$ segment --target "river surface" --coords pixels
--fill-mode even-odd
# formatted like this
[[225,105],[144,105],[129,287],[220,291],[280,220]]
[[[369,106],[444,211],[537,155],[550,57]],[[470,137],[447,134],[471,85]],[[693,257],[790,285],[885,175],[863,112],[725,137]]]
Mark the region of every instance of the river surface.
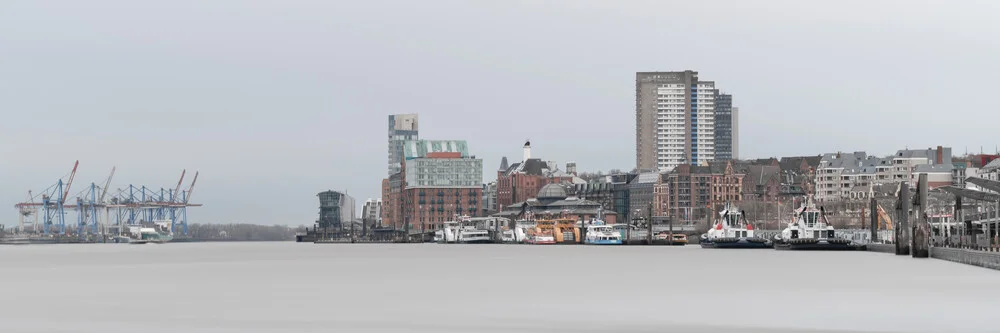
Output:
[[41,245],[0,247],[0,332],[551,332],[733,332],[802,332],[806,330],[850,332],[1000,332],[995,315],[1000,306],[1000,272],[933,259],[921,260],[881,253],[703,249],[696,247],[621,247],[403,244],[375,245],[269,243],[179,243],[159,245]]

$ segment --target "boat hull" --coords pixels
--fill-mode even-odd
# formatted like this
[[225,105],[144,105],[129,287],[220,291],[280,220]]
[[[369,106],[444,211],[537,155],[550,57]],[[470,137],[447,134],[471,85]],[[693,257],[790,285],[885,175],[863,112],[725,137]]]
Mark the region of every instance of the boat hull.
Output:
[[779,242],[774,245],[775,249],[780,250],[822,251],[849,251],[864,250],[866,247],[853,244],[850,241],[841,239],[829,240],[797,239],[789,242]]
[[759,238],[751,238],[741,237],[739,238],[726,238],[714,240],[704,240],[699,243],[703,248],[771,248],[772,244],[767,240]]
[[464,244],[487,244],[492,243],[492,240],[488,239],[476,239],[474,240],[465,240],[459,241],[459,243]]
[[619,240],[587,240],[584,244],[591,245],[621,245],[623,241]]

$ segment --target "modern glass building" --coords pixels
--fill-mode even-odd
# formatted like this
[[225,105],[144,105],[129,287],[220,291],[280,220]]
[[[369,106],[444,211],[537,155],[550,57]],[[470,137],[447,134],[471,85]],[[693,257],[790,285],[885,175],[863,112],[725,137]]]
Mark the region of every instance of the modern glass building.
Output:
[[317,227],[326,231],[341,230],[349,227],[355,218],[355,202],[354,198],[344,193],[330,190],[316,194],[320,201],[319,218],[317,221]]
[[396,173],[400,172],[403,153],[402,150],[403,143],[408,140],[415,140],[419,139],[418,132],[418,114],[400,114],[398,115],[390,115],[388,118],[388,175],[390,176]]

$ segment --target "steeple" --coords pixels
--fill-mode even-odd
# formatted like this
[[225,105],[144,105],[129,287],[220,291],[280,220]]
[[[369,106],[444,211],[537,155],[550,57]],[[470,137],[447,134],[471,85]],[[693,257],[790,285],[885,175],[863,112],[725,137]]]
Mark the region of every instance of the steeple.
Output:
[[506,156],[502,157],[502,158],[499,170],[502,171],[506,171],[509,167],[508,161]]

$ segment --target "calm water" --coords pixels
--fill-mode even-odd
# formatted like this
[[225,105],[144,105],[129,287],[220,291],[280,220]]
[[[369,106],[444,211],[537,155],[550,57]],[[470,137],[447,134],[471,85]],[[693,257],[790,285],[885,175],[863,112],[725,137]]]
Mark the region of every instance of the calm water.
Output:
[[710,250],[693,247],[625,247],[453,245],[321,245],[286,243],[206,243],[198,244],[0,246],[2,297],[0,304],[0,332],[598,332],[723,332],[739,326],[742,332],[801,331],[806,328],[847,331],[945,332],[963,330],[979,332],[1000,331],[993,318],[1000,305],[1000,272],[936,260],[918,260],[874,253],[779,252],[772,250]]

